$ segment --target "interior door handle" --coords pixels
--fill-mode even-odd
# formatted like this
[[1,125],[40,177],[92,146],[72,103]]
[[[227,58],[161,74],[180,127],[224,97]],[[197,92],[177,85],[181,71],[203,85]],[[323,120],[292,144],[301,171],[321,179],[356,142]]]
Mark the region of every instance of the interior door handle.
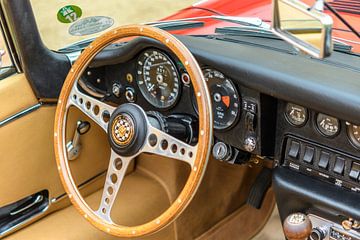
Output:
[[73,139],[67,143],[66,148],[67,148],[68,158],[70,160],[74,160],[79,156],[81,148],[80,140],[80,136],[86,133],[90,130],[90,123],[86,121],[80,121],[80,119],[77,123],[77,126],[74,133]]

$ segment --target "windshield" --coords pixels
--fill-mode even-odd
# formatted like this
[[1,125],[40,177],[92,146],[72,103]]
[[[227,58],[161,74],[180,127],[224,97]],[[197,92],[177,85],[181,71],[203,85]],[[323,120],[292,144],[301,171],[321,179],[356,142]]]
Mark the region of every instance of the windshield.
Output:
[[94,37],[110,29],[121,25],[156,21],[173,14],[180,10],[190,6],[197,1],[193,0],[183,0],[179,1],[169,0],[112,0],[97,1],[79,0],[67,1],[31,0],[32,6],[40,34],[46,46],[51,49],[56,50],[71,44],[75,42]]
[[[204,1],[194,0],[183,0],[179,1],[169,0],[107,0],[103,1],[67,0],[50,1],[42,0],[31,0],[34,13],[41,36],[46,46],[51,49],[56,50],[62,49],[82,40],[91,39],[112,28],[127,24],[157,22],[163,20],[185,20],[180,23],[157,26],[174,34],[199,35],[214,34],[218,28],[235,26],[239,27],[250,26],[257,26],[261,28],[269,29],[271,22],[271,1],[262,1],[258,4],[252,4],[251,7],[246,7],[242,0],[208,0]],[[359,38],[344,25],[337,17],[327,10],[324,10],[334,19],[333,34],[333,38],[335,42],[340,43],[356,53],[360,53],[360,43]],[[359,27],[360,13],[349,12],[350,6],[346,8],[335,8],[352,26]],[[258,20],[263,21],[258,24]],[[334,8],[338,5],[332,5]],[[303,0],[308,2],[311,0]],[[215,15],[217,19],[213,18]]]

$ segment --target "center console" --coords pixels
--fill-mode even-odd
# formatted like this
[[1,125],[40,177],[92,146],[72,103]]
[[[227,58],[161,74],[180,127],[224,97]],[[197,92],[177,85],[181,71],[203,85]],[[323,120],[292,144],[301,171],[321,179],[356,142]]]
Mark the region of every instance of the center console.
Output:
[[360,189],[360,127],[351,122],[291,103],[279,101],[278,105],[275,162],[275,168],[273,174],[273,186],[281,218],[284,223],[284,232],[286,219],[301,219],[297,217],[291,218],[294,213],[304,214],[311,224],[311,228],[292,228],[287,239],[297,239],[291,237],[299,235],[295,232],[301,229],[307,234],[298,239],[325,240],[335,240],[360,239]]

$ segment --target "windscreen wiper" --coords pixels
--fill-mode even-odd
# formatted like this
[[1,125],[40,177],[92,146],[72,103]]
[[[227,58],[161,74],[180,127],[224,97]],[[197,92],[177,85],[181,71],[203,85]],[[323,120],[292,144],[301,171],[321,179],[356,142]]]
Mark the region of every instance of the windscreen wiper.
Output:
[[208,15],[210,16],[206,16],[187,18],[173,20],[169,20],[153,22],[143,23],[146,25],[150,25],[152,26],[164,23],[171,23],[195,21],[201,21],[207,19],[211,19],[221,21],[229,22],[244,26],[260,27],[266,29],[270,29],[270,25],[265,22],[261,19],[256,17],[242,17],[232,16],[212,15]]
[[[220,27],[222,28],[217,28],[215,29],[215,33],[229,36],[236,36],[251,37],[264,38],[278,40],[284,41],[283,40],[275,35],[271,30],[255,27]],[[334,40],[334,51],[350,54],[355,55],[359,55],[353,52],[352,51],[352,46],[339,41]]]
[[215,29],[215,33],[219,34],[230,35],[243,36],[256,37],[274,39],[279,40],[283,40],[277,36],[270,30],[257,27],[220,27],[222,28],[217,28]]

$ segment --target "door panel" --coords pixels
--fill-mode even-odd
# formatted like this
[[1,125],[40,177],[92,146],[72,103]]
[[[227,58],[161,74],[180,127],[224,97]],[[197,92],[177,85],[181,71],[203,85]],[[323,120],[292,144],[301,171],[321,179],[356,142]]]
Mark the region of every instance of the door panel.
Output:
[[24,74],[17,74],[0,81],[0,122],[6,118],[38,103],[38,102],[27,80],[26,79]]
[[[0,175],[0,207],[16,202],[26,197],[43,190],[49,190],[49,201],[57,198],[64,199],[64,190],[61,184],[56,165],[53,144],[53,130],[56,105],[43,104],[34,110],[4,123],[4,120],[9,118],[22,111],[38,104],[36,99],[28,82],[23,74],[18,74],[0,81],[0,168],[2,171]],[[66,135],[67,141],[72,139],[76,126],[77,120],[86,120],[91,123],[91,127],[88,133],[81,137],[82,150],[78,158],[70,162],[71,167],[76,183],[81,184],[98,175],[106,170],[108,164],[110,151],[106,135],[101,128],[91,122],[88,118],[75,108],[69,110],[67,131]],[[87,196],[98,189],[103,185],[96,182],[88,184],[85,191]],[[68,203],[54,204],[57,208],[70,204]],[[48,212],[52,211],[56,207],[50,208]]]

